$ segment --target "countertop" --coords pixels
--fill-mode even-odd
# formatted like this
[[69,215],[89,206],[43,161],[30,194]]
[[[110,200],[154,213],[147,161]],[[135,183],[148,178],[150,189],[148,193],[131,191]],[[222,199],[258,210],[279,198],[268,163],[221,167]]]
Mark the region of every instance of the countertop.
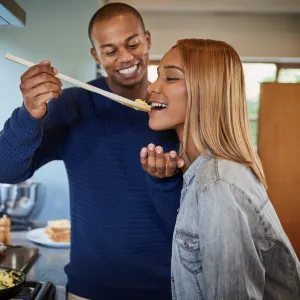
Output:
[[[28,281],[32,280],[45,282],[48,281],[52,282],[57,288],[57,289],[61,294],[65,292],[65,287],[67,282],[67,278],[64,272],[64,267],[69,261],[69,248],[51,248],[40,245],[33,243],[26,238],[26,231],[22,231],[18,232],[11,232],[11,244],[20,245],[35,248],[39,248],[39,256],[25,277]],[[57,298],[58,299],[62,298],[59,295]]]

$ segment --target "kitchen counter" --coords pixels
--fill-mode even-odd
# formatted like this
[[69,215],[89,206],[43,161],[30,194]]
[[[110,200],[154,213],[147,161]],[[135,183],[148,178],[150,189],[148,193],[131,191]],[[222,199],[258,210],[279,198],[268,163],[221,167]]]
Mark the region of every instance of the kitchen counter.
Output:
[[[25,278],[29,281],[33,280],[36,281],[41,281],[45,282],[49,281],[53,283],[57,288],[60,294],[65,294],[65,286],[67,282],[67,278],[64,272],[64,267],[69,261],[69,248],[51,248],[40,245],[33,243],[26,238],[26,234],[25,230],[20,232],[11,232],[11,244],[20,245],[29,247],[34,248],[39,248],[39,256],[27,274]],[[56,299],[63,299],[59,295]]]

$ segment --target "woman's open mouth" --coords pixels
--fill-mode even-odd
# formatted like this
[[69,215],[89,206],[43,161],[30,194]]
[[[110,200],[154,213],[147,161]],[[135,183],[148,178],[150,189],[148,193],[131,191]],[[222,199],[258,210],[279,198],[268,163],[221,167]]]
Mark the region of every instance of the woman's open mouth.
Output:
[[161,112],[167,109],[168,105],[164,103],[158,102],[149,102],[151,103],[147,103],[151,106],[151,110],[150,114],[153,113],[157,112]]
[[156,102],[152,102],[151,105],[152,110],[162,110],[166,108],[167,108],[167,104]]

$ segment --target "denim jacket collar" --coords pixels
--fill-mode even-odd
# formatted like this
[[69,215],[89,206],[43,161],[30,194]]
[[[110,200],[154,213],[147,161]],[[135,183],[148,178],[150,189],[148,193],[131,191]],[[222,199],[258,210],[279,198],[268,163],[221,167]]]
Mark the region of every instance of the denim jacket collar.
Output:
[[199,168],[206,162],[212,158],[209,156],[207,156],[207,153],[211,153],[207,150],[206,153],[205,153],[201,155],[192,163],[188,169],[184,174],[183,177],[185,185],[187,185],[188,186],[191,182]]

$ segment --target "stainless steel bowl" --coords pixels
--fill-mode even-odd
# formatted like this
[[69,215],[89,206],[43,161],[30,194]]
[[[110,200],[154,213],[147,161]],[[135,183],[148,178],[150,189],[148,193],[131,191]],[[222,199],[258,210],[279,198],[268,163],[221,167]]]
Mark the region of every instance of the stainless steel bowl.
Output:
[[29,180],[28,181],[22,182],[18,184],[0,184],[0,214],[6,214],[13,218],[22,219],[27,219],[33,211],[36,206],[38,199],[38,195],[39,183],[33,182]]

